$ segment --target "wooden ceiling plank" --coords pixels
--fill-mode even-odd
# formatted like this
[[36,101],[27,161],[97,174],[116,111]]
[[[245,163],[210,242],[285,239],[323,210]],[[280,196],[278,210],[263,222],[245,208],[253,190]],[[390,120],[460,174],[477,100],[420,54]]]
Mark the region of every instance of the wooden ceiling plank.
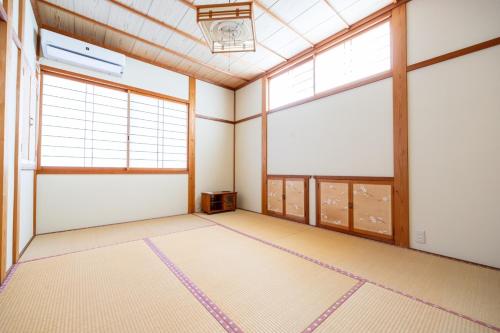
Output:
[[64,13],[78,17],[94,24],[99,25],[106,28],[110,31],[113,31],[121,34],[131,39],[139,41],[152,46],[157,47],[165,51],[190,61],[201,65],[209,68],[213,70],[227,75],[237,77],[245,81],[249,81],[247,78],[241,77],[235,74],[205,63],[200,62],[195,59],[163,46],[147,40],[143,38],[133,35],[127,32],[116,28],[105,23],[100,22],[60,6],[52,3],[45,0],[37,0],[38,2],[43,4],[47,6],[58,10]]

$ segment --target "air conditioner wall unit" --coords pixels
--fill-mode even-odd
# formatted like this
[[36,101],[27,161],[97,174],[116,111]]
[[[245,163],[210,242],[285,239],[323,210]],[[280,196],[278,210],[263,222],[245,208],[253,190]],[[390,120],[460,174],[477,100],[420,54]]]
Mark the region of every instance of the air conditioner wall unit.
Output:
[[122,54],[72,38],[43,29],[41,29],[41,43],[43,55],[46,58],[81,67],[117,76],[120,76],[124,73],[126,57]]

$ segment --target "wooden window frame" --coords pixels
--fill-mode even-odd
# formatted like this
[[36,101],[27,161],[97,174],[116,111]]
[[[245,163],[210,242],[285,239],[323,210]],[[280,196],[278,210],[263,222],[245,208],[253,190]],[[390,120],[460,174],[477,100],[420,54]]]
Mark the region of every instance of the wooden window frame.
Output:
[[[394,179],[391,177],[371,177],[327,176],[315,176],[316,184],[315,194],[316,216],[316,226],[325,229],[331,230],[375,240],[393,244],[395,243],[395,231],[394,215],[395,211],[394,204]],[[354,226],[354,209],[353,186],[356,184],[391,185],[391,207],[392,233],[390,236],[376,233],[365,230],[357,229]],[[325,182],[347,184],[348,184],[348,201],[349,205],[348,222],[348,227],[346,228],[342,226],[337,227],[321,223],[321,196],[320,185]]]
[[340,44],[352,39],[384,24],[389,22],[391,37],[392,40],[393,26],[391,19],[392,15],[389,13],[361,28],[334,41],[319,48],[303,59],[297,62],[281,68],[267,77],[268,84],[267,87],[267,94],[269,98],[271,94],[269,81],[309,61],[312,61],[313,67],[313,94],[312,96],[295,101],[270,109],[266,112],[271,113],[278,112],[292,107],[307,103],[352,89],[356,88],[382,80],[389,78],[393,76],[393,47],[392,42],[389,47],[390,61],[390,67],[388,70],[378,73],[335,87],[319,92],[316,91],[316,57]]
[[[309,224],[309,182],[310,176],[300,175],[268,175],[266,182],[266,195],[267,193],[268,180],[281,180],[282,182],[283,193],[282,214],[269,211],[266,206],[266,214],[275,217],[281,218],[300,223],[305,224]],[[295,217],[293,216],[287,215],[286,206],[286,180],[304,180],[304,218]]]
[[[37,174],[189,174],[190,157],[189,146],[186,150],[186,168],[133,168],[129,167],[130,159],[130,148],[129,144],[130,132],[130,95],[134,94],[166,100],[172,102],[186,105],[187,120],[186,133],[186,144],[189,145],[190,138],[191,134],[189,130],[190,124],[193,120],[189,118],[190,101],[137,88],[122,84],[104,80],[89,76],[52,67],[42,65],[40,75],[40,91],[38,121],[37,153],[36,170]],[[76,167],[54,166],[41,166],[42,127],[43,85],[44,75],[49,75],[116,90],[126,92],[128,97],[127,142],[127,167]]]

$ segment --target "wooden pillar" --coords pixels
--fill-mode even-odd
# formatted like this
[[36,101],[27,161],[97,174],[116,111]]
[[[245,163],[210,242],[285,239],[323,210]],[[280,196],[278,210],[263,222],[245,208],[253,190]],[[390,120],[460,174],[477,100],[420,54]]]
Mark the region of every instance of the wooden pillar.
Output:
[[393,9],[391,18],[392,40],[393,95],[393,125],[394,131],[393,135],[394,145],[394,218],[395,244],[404,247],[409,247],[409,170],[408,147],[408,108],[407,75],[407,33],[406,10],[406,3]]
[[262,186],[261,191],[262,199],[261,197],[262,205],[261,209],[263,214],[267,214],[267,104],[268,96],[267,82],[268,82],[266,77],[261,79],[262,88],[262,92],[261,96],[262,100],[262,146],[262,153],[261,164],[262,172],[261,170],[262,177],[261,182]]
[[191,214],[195,212],[195,119],[196,97],[196,79],[193,77],[189,77],[189,98],[188,121],[188,213]]
[[10,0],[4,0],[3,3],[6,15],[6,21],[0,20],[0,193],[1,191],[0,202],[1,211],[0,220],[0,284],[5,279],[6,273],[7,230],[7,198],[8,188],[6,183],[7,179],[5,155],[5,121],[7,102],[7,89],[9,61],[9,56],[11,40],[12,3]]

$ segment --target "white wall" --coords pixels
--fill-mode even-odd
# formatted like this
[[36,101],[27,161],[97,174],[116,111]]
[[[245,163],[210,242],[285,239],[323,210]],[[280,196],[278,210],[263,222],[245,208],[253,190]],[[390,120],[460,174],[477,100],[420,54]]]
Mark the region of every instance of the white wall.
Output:
[[[244,209],[257,212],[261,212],[261,172],[262,150],[262,120],[260,117],[251,120],[242,122],[235,125],[235,147],[236,151],[235,160],[235,187],[238,194],[238,207]],[[236,91],[236,120],[262,113],[261,80],[258,80]]]
[[500,36],[500,0],[415,0],[407,3],[408,55],[408,63],[412,64],[479,43]]
[[[201,192],[219,191],[226,190],[233,190],[234,130],[233,124],[216,121],[197,118],[195,127],[195,143],[196,147],[195,156],[195,206],[197,211],[201,211]],[[232,121],[234,118],[234,93],[233,91],[198,80],[196,82],[196,114],[208,116]]]
[[411,246],[415,248],[494,266],[500,267],[500,209],[498,191],[500,187],[500,96],[499,92],[500,70],[498,64],[500,57],[500,45],[492,48],[409,73],[410,174],[411,224],[412,235],[419,230],[427,232],[427,244],[418,244],[412,236]]
[[256,212],[261,212],[261,168],[262,154],[261,137],[262,133],[261,118],[258,118],[236,124],[236,154],[235,158],[236,176],[236,190],[238,193],[238,207],[244,209]]
[[102,225],[181,214],[185,214],[187,210],[187,198],[188,178],[187,174],[171,175],[39,175],[37,182],[37,234],[43,233]]
[[[37,185],[37,204],[36,208],[37,220],[37,233],[42,233],[150,218],[187,213],[187,175],[167,175],[163,174],[141,175],[128,175],[39,175]],[[187,76],[129,58],[123,77],[117,78],[112,76],[83,69],[41,58],[41,63],[54,67],[132,86],[151,91],[184,99],[188,99],[189,91],[189,80]]]
[[262,91],[262,84],[261,80],[258,80],[236,91],[235,120],[238,120],[261,113],[262,111],[262,101],[261,97]]
[[196,114],[208,116],[233,121],[234,119],[234,91],[217,86],[200,80],[196,80]]
[[[409,99],[410,219],[410,233],[411,247],[440,254],[493,266],[500,267],[500,243],[497,238],[500,233],[500,209],[497,190],[500,186],[500,100],[499,92],[500,72],[500,45],[410,72],[408,77]],[[495,0],[468,1],[464,0],[413,0],[408,5],[408,60],[412,63],[488,40],[500,36],[500,2]],[[417,243],[415,237],[417,231],[426,231],[426,244]]]
[[284,111],[268,114],[268,174],[324,175],[339,176],[393,176],[392,82],[390,78],[291,108]]

